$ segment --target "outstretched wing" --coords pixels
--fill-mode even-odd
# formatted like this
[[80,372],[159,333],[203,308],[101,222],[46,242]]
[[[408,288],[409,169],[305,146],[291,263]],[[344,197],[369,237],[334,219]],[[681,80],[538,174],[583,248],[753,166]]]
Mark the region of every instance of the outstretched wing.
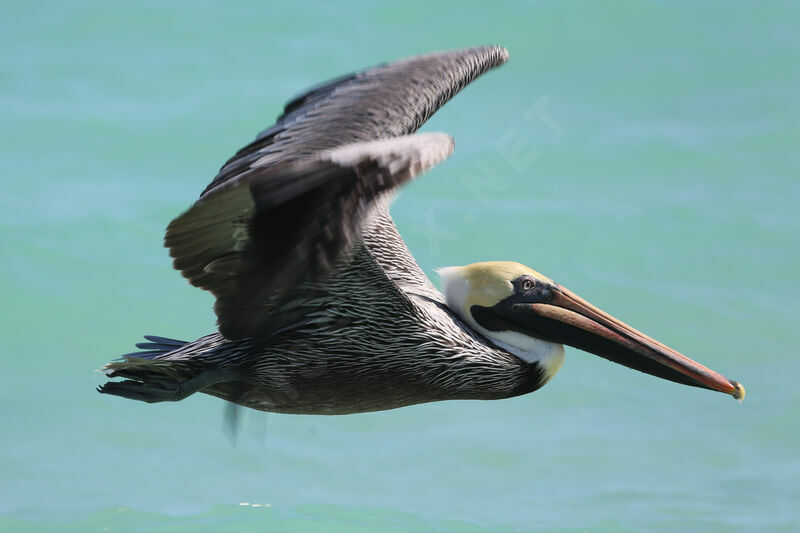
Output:
[[428,54],[378,66],[315,86],[288,103],[275,125],[261,132],[253,142],[236,153],[221,169],[202,194],[207,193],[220,184],[234,179],[252,167],[265,167],[303,158],[323,150],[358,142],[364,142],[414,133],[434,113],[461,89],[486,71],[505,62],[508,58],[507,49],[497,46],[489,46]]
[[192,207],[170,224],[165,239],[176,268],[195,285],[210,291],[218,298],[215,307],[221,331],[228,338],[252,337],[263,333],[274,306],[300,282],[320,280],[329,273],[333,264],[347,256],[360,236],[364,217],[382,196],[450,155],[453,140],[442,134],[412,135],[436,110],[473,79],[508,59],[507,51],[499,47],[482,47],[415,57],[345,76],[318,86],[289,102],[278,122],[228,161]]
[[194,285],[212,292],[217,298],[215,306],[221,332],[228,338],[252,337],[262,332],[265,322],[275,304],[273,295],[303,281],[323,278],[336,262],[346,257],[359,237],[363,219],[380,197],[447,158],[453,151],[453,139],[445,134],[417,134],[385,140],[354,144],[323,152],[315,157],[254,170],[215,188],[169,224],[165,239],[176,268]]

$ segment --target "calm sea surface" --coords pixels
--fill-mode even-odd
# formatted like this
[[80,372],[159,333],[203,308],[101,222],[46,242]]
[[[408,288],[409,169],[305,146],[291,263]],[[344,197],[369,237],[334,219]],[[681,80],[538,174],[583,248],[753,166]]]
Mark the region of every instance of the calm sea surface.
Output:
[[[298,3],[278,9],[263,2],[9,2],[0,3],[0,417],[0,531],[439,531],[800,531],[800,206],[800,13],[797,2],[496,2],[474,9],[463,3]],[[392,214],[423,269],[504,258],[528,264],[644,331],[748,386],[743,405],[723,395],[662,382],[571,349],[562,372],[539,393],[507,401],[428,404],[395,411],[343,417],[286,416],[243,411],[235,446],[223,429],[225,403],[201,394],[176,404],[149,405],[98,395],[93,389],[104,380],[93,371],[148,333],[191,339],[213,330],[212,297],[191,287],[173,270],[161,240],[165,225],[193,201],[224,160],[276,117],[283,103],[306,86],[352,70],[418,53],[492,42],[508,46],[512,61],[472,85],[437,114],[424,129],[452,133],[458,144],[452,159],[402,192]]]

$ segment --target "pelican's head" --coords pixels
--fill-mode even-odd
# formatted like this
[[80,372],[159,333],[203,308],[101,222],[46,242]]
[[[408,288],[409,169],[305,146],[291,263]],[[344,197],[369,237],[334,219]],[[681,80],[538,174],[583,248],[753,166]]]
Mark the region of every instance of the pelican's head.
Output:
[[438,269],[448,306],[466,323],[496,344],[529,363],[538,364],[543,374],[542,385],[557,372],[563,363],[563,344],[601,356],[612,361],[661,378],[689,385],[720,391],[739,399],[744,398],[744,387],[671,349],[605,313],[547,277],[519,263],[498,261]]

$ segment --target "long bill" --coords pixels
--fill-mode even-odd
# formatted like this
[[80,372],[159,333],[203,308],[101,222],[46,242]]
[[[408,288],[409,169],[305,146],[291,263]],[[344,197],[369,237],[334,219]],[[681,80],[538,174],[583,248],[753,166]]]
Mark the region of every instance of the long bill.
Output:
[[745,388],[736,381],[731,380],[651,338],[599,309],[565,288],[558,287],[547,302],[527,303],[516,303],[512,305],[512,313],[523,320],[523,324],[540,337],[550,341],[568,345],[600,356],[622,365],[665,379],[688,385],[719,391],[741,400],[745,395]]

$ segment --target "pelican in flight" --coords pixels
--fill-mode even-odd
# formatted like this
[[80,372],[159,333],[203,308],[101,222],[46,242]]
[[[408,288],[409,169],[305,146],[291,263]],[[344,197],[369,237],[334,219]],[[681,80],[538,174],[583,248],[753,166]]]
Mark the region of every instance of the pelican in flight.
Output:
[[455,147],[452,137],[439,133],[414,133],[441,106],[476,77],[508,60],[507,50],[494,46],[429,54],[381,65],[315,86],[288,103],[277,122],[231,158],[188,210],[169,223],[164,240],[176,267],[190,283],[214,294],[219,331],[190,342],[152,336],[136,346],[141,349],[103,367],[107,377],[125,379],[105,382],[99,392],[147,402],[178,401],[200,391],[243,406],[271,412],[309,414],[343,414],[383,410],[440,400],[509,398],[538,390],[560,370],[566,344],[656,377],[744,398],[743,386],[694,361],[612,317],[544,275],[516,262],[496,261],[440,269],[442,293],[433,286],[406,247],[388,212],[397,188],[447,158]]

